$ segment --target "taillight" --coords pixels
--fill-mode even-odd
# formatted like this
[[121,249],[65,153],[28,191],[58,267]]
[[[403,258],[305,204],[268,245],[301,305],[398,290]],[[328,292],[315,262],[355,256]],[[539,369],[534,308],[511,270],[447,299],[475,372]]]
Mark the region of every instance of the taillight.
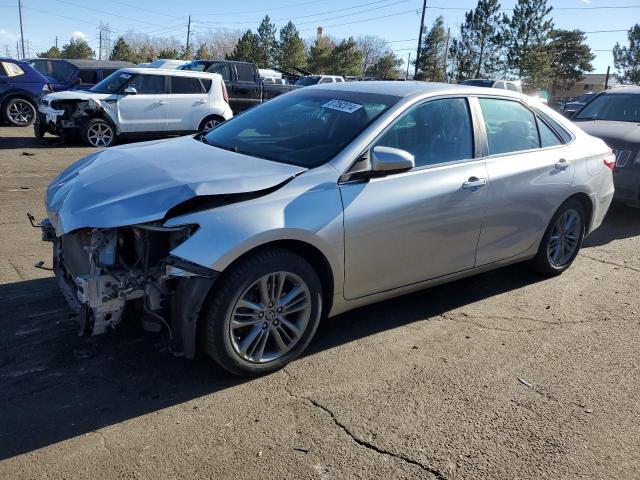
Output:
[[615,168],[616,160],[616,155],[612,152],[605,156],[603,160],[605,165],[606,166],[610,169],[612,170]]
[[222,95],[226,103],[229,103],[228,95],[225,83],[224,81],[221,81]]

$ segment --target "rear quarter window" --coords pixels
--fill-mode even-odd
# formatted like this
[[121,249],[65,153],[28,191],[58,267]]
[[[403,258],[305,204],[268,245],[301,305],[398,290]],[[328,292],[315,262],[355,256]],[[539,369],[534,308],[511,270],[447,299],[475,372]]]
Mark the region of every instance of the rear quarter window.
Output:
[[24,70],[18,65],[14,63],[10,62],[1,62],[0,64],[3,68],[4,74],[0,73],[0,75],[11,77],[19,76],[24,74]]

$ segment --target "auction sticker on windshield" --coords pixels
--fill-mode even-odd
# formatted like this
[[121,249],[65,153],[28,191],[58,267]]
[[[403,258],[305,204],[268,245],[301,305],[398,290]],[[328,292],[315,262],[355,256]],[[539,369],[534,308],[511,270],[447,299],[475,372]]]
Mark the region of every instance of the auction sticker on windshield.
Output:
[[362,105],[342,100],[335,99],[331,100],[323,105],[324,108],[328,108],[340,111],[347,113],[352,113],[363,107]]

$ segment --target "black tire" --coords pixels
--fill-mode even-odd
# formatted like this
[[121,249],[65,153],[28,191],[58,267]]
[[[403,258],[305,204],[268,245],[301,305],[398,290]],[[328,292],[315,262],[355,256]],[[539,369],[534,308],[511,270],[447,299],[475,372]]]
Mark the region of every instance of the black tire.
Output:
[[89,146],[101,148],[115,145],[116,141],[116,130],[112,123],[102,118],[93,118],[84,124],[81,131],[81,136],[84,143]]
[[[309,344],[317,329],[322,313],[322,287],[316,271],[305,259],[285,249],[274,248],[253,253],[229,268],[216,283],[205,302],[201,315],[201,320],[204,324],[204,342],[206,350],[210,357],[223,368],[234,374],[242,376],[257,376],[279,369],[299,356]],[[276,272],[287,272],[302,280],[307,288],[309,302],[308,319],[297,340],[286,353],[279,357],[262,363],[246,360],[237,349],[239,341],[231,327],[232,316],[241,297],[246,299],[246,293],[262,278]],[[268,327],[265,327],[267,316],[262,320],[255,320],[252,326],[239,328],[266,330],[257,334],[268,336],[264,344],[276,343],[273,338],[271,320]],[[272,319],[276,307],[274,305],[271,309]],[[277,328],[284,329],[284,322]],[[255,344],[260,343],[260,336]],[[277,325],[277,319],[272,321]],[[268,350],[263,345],[263,351]],[[245,339],[252,335],[247,334]]]
[[[225,121],[225,119],[219,116],[215,115],[211,115],[211,116],[206,117],[201,123],[198,130],[200,132],[213,128],[219,124]],[[216,124],[207,128],[207,125],[210,121],[215,123]]]
[[[546,230],[539,247],[538,252],[532,263],[536,270],[546,276],[555,276],[559,275],[569,268],[578,254],[584,238],[586,221],[586,215],[582,205],[577,199],[570,199],[561,205],[552,218]],[[568,215],[573,215],[569,212],[575,212],[579,221],[579,226],[576,227],[575,235],[575,247],[569,256],[567,252],[567,258],[557,262],[553,262],[553,256],[550,252],[551,237],[561,217]],[[562,242],[562,238],[557,241]]]
[[32,124],[36,117],[36,107],[32,101],[21,97],[15,97],[17,98],[12,98],[6,101],[3,106],[2,113],[5,120],[11,125],[19,127],[26,127]]
[[34,136],[38,139],[43,139],[46,132],[46,128],[45,127],[39,119],[36,119],[36,120],[33,125],[34,131]]

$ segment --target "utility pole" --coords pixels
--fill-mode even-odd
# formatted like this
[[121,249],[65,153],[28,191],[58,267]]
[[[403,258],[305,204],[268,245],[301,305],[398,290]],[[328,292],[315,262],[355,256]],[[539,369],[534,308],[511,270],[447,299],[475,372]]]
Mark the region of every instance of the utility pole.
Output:
[[98,60],[99,62],[102,58],[102,38],[103,32],[101,27],[99,30],[99,53]]
[[20,35],[22,47],[22,57],[24,60],[25,56],[24,37],[23,29],[22,10],[22,0],[18,0],[19,15],[20,27]]
[[405,80],[408,80],[408,75],[410,63],[411,56],[411,52],[409,52],[408,55],[407,65],[405,77]]
[[445,46],[444,61],[443,68],[444,78],[446,83],[449,83],[447,72],[448,51],[449,40],[450,36],[450,28],[448,28],[447,31],[447,37]]
[[424,20],[426,8],[426,0],[423,0],[423,5],[422,9],[420,26],[418,42],[417,50],[416,63],[414,71],[414,76],[416,75],[419,67],[418,63],[421,54],[422,38],[424,27]]
[[190,43],[191,25],[191,15],[189,15],[188,20],[188,25],[187,36],[185,53],[187,53],[189,50]]
[[56,34],[55,41],[55,46],[57,50],[58,48],[58,37]]
[[610,66],[608,66],[607,69],[605,81],[604,88],[604,90],[607,90],[608,88],[610,73]]

